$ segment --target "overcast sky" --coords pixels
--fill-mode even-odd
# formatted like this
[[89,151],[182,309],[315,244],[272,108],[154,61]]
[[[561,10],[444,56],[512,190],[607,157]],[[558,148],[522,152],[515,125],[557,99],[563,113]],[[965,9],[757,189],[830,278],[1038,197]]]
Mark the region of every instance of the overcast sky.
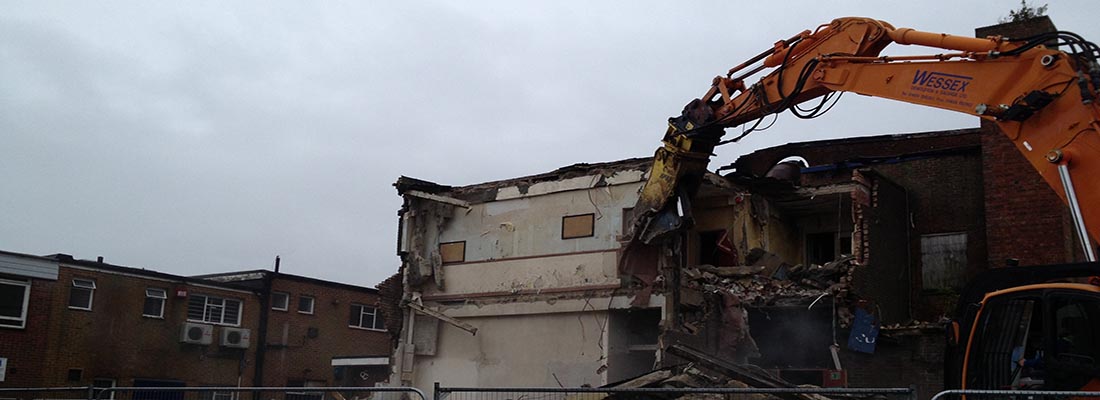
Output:
[[[644,2],[538,1],[184,2],[88,2],[6,1],[0,7],[0,250],[44,255],[56,253],[185,275],[271,267],[275,256],[282,255],[284,272],[371,286],[397,271],[396,214],[401,202],[392,185],[400,174],[456,186],[544,172],[566,165],[652,155],[665,129],[665,120],[708,89],[711,79],[784,38],[842,16],[867,16],[922,30],[972,35],[975,27],[994,24],[1020,4],[1014,0],[904,2],[878,1]],[[864,135],[975,127],[976,118],[847,95],[831,113],[808,123],[783,114],[773,128],[719,149],[712,170],[754,149],[790,142]],[[1100,41],[1096,0],[1051,0],[1048,12],[1058,27]]]

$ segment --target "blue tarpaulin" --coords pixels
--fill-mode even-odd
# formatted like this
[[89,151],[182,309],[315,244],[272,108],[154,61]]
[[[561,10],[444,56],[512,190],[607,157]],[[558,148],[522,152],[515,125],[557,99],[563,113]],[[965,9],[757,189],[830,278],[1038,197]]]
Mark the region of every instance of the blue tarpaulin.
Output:
[[875,345],[879,332],[879,328],[875,317],[863,308],[856,308],[851,331],[848,342],[848,347],[850,350],[867,353],[874,353],[875,349]]

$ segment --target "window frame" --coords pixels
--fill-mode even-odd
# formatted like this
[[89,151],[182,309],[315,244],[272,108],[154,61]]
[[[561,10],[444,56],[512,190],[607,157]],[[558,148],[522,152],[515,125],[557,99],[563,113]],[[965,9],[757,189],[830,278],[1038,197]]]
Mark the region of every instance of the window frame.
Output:
[[[376,307],[359,303],[351,303],[351,312],[354,313],[355,308],[358,307],[359,309],[357,324],[353,325],[349,323],[349,328],[374,331],[386,331],[384,318],[382,318],[382,328],[377,327],[380,318],[380,310]],[[367,315],[366,311],[368,308],[374,311],[369,315],[372,315],[372,322],[371,326],[364,326],[364,316]]]
[[16,318],[0,316],[0,320],[9,321],[17,321],[19,325],[9,325],[5,323],[0,323],[0,328],[25,329],[28,317],[29,301],[32,284],[32,280],[26,280],[26,281],[6,279],[0,278],[0,284],[3,284],[13,286],[20,286],[24,287],[22,304],[20,317]]
[[[94,296],[97,286],[94,279],[84,278],[72,278],[69,294],[68,305],[69,309],[85,311],[92,311],[94,303]],[[73,293],[79,290],[86,290],[88,293],[87,307],[83,307],[78,305],[73,305]],[[78,284],[78,280],[82,283],[91,283],[89,284]]]
[[[187,321],[208,324],[237,327],[241,326],[244,310],[243,311],[244,301],[239,299],[196,293],[188,295],[188,300]],[[207,320],[207,311],[211,304],[210,299],[217,299],[222,301],[219,321]],[[203,297],[203,315],[201,319],[193,319],[191,313],[191,302],[193,297]],[[237,303],[237,318],[234,324],[225,322],[226,318],[226,301],[232,301]]]
[[[595,213],[586,213],[584,214],[568,215],[562,216],[560,229],[561,233],[561,240],[566,240],[573,239],[595,237]],[[585,219],[590,230],[586,233],[582,234],[574,234],[567,236],[566,233],[567,229],[566,228],[570,221],[581,221]]]
[[[945,232],[919,235],[920,243],[919,247],[920,267],[920,282],[922,291],[926,293],[933,293],[954,292],[962,289],[966,282],[965,278],[969,265],[970,238],[967,231],[958,231],[954,232]],[[925,246],[926,241],[931,242],[937,239],[954,237],[957,243],[961,243],[961,259],[956,261],[960,269],[956,271],[949,271],[945,269],[938,273],[952,275],[946,279],[940,277],[941,281],[951,280],[945,287],[944,282],[937,282],[928,274],[934,271],[927,259],[931,253]]]
[[[272,296],[271,309],[278,311],[289,311],[289,300],[291,296],[290,293],[278,291],[273,291]],[[282,308],[276,306],[274,299],[278,295],[283,297]]]
[[[466,262],[466,240],[460,241],[443,242],[439,244],[439,252],[441,259],[441,264],[454,264]],[[455,255],[453,249],[460,249],[461,251],[457,253],[457,258],[448,258],[448,255],[452,257]]]
[[[297,312],[301,314],[311,315],[315,315],[316,301],[316,297],[307,295],[299,295],[299,301],[298,308]],[[302,306],[302,302],[308,298],[310,307],[309,310],[303,310]]]
[[[167,300],[167,290],[159,288],[145,288],[145,302],[147,302],[151,299],[157,299],[160,301],[159,312],[157,315],[150,314],[146,314],[146,303],[143,303],[142,312],[143,317],[160,319],[164,319],[164,312]],[[149,294],[152,292],[161,292],[159,297]]]

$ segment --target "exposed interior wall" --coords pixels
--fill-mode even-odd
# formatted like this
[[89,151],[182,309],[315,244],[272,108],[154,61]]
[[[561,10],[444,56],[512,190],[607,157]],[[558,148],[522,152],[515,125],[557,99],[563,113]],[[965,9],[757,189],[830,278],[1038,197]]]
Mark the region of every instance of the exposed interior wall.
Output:
[[662,316],[659,309],[629,309],[625,310],[613,310],[610,315],[608,346],[608,368],[606,381],[610,383],[620,381],[640,375],[654,369],[657,358],[658,344]]
[[860,293],[877,304],[882,324],[888,324],[906,322],[910,319],[910,293],[909,227],[910,215],[908,207],[907,192],[900,186],[880,176],[874,176],[872,187],[872,206],[863,217],[867,221],[869,254],[864,268],[856,274],[856,285],[861,288]]
[[688,238],[688,265],[699,264],[700,256],[697,251],[700,247],[700,234],[704,232],[725,230],[729,232],[730,242],[737,250],[738,260],[743,263],[745,256],[752,248],[761,248],[777,255],[788,262],[796,263],[802,261],[802,245],[801,230],[793,220],[774,207],[765,196],[745,193],[737,194],[732,193],[725,197],[714,197],[697,201],[695,210],[696,224]]
[[833,328],[831,300],[823,300],[810,309],[801,306],[793,307],[764,307],[748,309],[749,324],[752,328],[753,337],[760,350],[760,358],[750,359],[753,364],[770,369],[833,369],[833,364],[829,347],[833,342],[833,336],[831,332]]
[[464,318],[464,322],[478,327],[478,334],[474,335],[442,323],[438,333],[438,353],[434,356],[416,356],[414,387],[431,388],[436,381],[445,386],[487,387],[500,386],[579,387],[583,385],[598,386],[605,383],[607,358],[607,337],[609,313],[605,311],[580,312]]

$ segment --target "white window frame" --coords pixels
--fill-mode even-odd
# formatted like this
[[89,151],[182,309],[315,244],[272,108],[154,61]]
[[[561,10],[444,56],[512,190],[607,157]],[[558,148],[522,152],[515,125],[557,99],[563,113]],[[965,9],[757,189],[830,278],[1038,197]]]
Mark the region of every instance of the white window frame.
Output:
[[26,326],[28,315],[29,300],[32,282],[30,281],[20,281],[16,280],[0,279],[0,284],[4,284],[14,286],[22,286],[25,288],[23,297],[21,315],[19,318],[5,317],[0,317],[0,319],[7,321],[17,321],[20,325],[0,325],[1,328],[24,329]]
[[[72,278],[72,285],[70,288],[69,303],[68,308],[76,310],[91,311],[94,303],[94,295],[97,287],[94,279],[76,278]],[[72,305],[72,295],[74,290],[87,290],[89,294],[86,307],[76,306]]]
[[[302,314],[313,315],[315,311],[316,303],[316,298],[312,296],[302,295],[299,296],[298,313]],[[303,310],[301,306],[302,306],[302,301],[306,299],[310,300],[309,301],[310,306],[308,310]]]
[[[236,327],[240,326],[243,316],[243,308],[244,302],[239,299],[230,298],[201,294],[190,294],[188,300],[187,321],[227,326],[232,326]],[[191,297],[203,297],[203,315],[201,319],[196,319],[192,318],[190,313]],[[237,303],[237,320],[233,323],[229,323],[225,322],[226,318],[226,301],[233,301]],[[219,319],[215,321],[210,318],[212,314],[207,314],[212,305],[221,308]],[[221,305],[213,305],[211,300],[217,300],[221,301]]]
[[[142,313],[143,318],[144,317],[164,319],[164,314],[165,304],[167,300],[167,293],[165,289],[155,288],[145,288],[145,300],[154,299],[160,299],[160,307],[157,315],[147,314],[145,312],[145,305],[143,302]],[[159,292],[159,295],[156,293]]]
[[[279,311],[289,311],[289,305],[290,293],[284,292],[274,291],[276,292],[272,292],[272,302],[271,309]],[[283,300],[281,308],[275,303],[274,299],[277,294],[283,296]]]
[[[351,304],[352,309],[359,306],[360,311],[357,325],[349,325],[350,328],[377,331],[385,331],[384,320],[382,328],[376,328],[376,327],[380,313],[377,307],[356,303]],[[371,314],[371,326],[364,326],[364,317],[369,314],[365,312],[368,309],[374,310]]]

